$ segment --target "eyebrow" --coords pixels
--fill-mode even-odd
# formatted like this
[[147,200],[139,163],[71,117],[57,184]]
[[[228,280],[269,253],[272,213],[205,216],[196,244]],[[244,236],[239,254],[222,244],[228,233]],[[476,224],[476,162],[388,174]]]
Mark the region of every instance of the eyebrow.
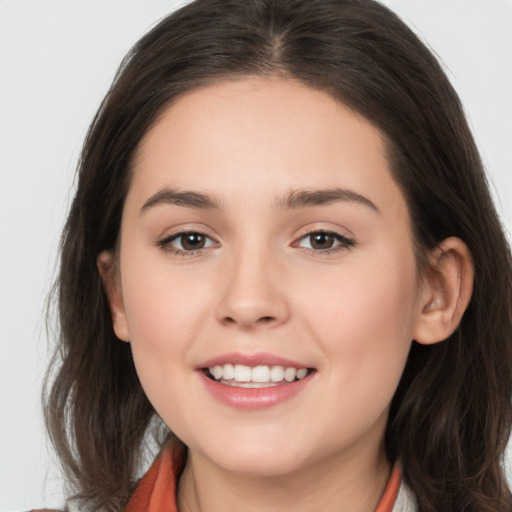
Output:
[[[333,188],[332,189],[312,190],[305,189],[293,190],[286,193],[284,197],[276,201],[275,206],[279,209],[295,209],[307,207],[323,206],[338,202],[354,202],[366,206],[378,213],[381,213],[377,206],[368,198],[349,189]],[[151,208],[160,205],[167,204],[203,210],[222,210],[222,205],[220,199],[214,195],[207,193],[191,191],[180,191],[169,188],[164,188],[153,195],[145,202],[140,211],[141,214]]]
[[338,202],[355,202],[370,208],[380,214],[379,208],[368,198],[349,189],[333,188],[332,189],[316,190],[291,190],[281,199],[277,203],[278,208],[285,209],[292,209],[305,207],[322,206]]
[[221,202],[218,198],[211,194],[189,191],[180,191],[168,188],[164,188],[153,195],[145,202],[140,211],[142,213],[150,208],[163,204],[167,204],[204,210],[221,209]]

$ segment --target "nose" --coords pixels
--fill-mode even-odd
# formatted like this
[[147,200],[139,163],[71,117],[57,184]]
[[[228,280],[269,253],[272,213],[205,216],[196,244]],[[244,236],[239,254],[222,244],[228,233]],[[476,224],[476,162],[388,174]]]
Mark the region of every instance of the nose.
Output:
[[233,256],[232,260],[228,262],[229,267],[224,275],[220,276],[220,280],[223,282],[222,291],[216,310],[216,319],[225,325],[237,327],[244,330],[254,330],[262,327],[273,328],[285,323],[290,315],[289,303],[286,297],[286,290],[284,284],[284,270],[274,258],[264,250],[253,251],[247,250]]

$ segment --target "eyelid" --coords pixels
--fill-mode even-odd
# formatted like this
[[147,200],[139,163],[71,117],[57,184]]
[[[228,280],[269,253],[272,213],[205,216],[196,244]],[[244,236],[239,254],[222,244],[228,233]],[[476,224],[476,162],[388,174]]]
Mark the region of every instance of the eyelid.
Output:
[[[345,250],[349,250],[356,245],[356,241],[352,236],[348,236],[334,229],[330,229],[323,227],[312,227],[300,236],[292,243],[292,247],[302,248],[302,249],[311,254],[318,255],[327,255]],[[326,234],[334,237],[339,243],[328,249],[317,249],[305,247],[301,245],[302,241],[313,234],[317,234],[319,233]]]
[[[160,238],[157,240],[156,245],[163,250],[171,254],[178,256],[199,256],[204,251],[213,247],[217,247],[220,245],[218,241],[203,230],[191,227],[189,228],[184,227],[170,234]],[[191,250],[181,249],[173,246],[171,243],[185,235],[194,234],[202,236],[211,241],[212,243],[206,246],[196,249]]]
[[[170,243],[180,239],[185,235],[198,235],[203,237],[208,240],[209,240],[214,243],[209,245],[210,246],[215,245],[215,243],[212,237],[209,236],[204,233],[197,231],[183,231],[173,235],[172,235],[166,239],[167,243]],[[188,251],[186,252],[190,252],[192,251]]]

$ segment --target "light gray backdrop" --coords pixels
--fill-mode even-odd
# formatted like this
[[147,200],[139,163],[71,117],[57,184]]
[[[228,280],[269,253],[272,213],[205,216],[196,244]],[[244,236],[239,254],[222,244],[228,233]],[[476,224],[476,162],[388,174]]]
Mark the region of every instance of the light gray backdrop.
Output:
[[[43,436],[39,400],[42,375],[47,361],[47,346],[43,312],[44,302],[54,275],[59,234],[69,202],[75,166],[87,127],[122,57],[134,42],[161,17],[183,2],[175,0],[0,0],[0,511],[26,510],[33,506],[62,504],[62,491],[55,462]],[[428,43],[442,60],[466,107],[469,118],[489,172],[498,206],[508,230],[512,230],[512,0],[386,0]]]

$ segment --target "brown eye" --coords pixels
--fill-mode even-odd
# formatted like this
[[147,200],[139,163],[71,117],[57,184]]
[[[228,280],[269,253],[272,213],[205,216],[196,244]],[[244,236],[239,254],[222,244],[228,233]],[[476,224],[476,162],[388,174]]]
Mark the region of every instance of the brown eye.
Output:
[[192,255],[202,250],[214,247],[218,245],[211,237],[199,232],[190,231],[188,232],[181,232],[159,241],[157,245],[167,251],[179,255],[189,254]]
[[199,233],[184,233],[179,237],[181,244],[182,248],[187,251],[190,251],[204,248],[206,241],[206,237]]
[[310,244],[313,249],[318,250],[323,250],[332,248],[334,244],[335,240],[334,236],[329,233],[319,232],[317,233],[313,233],[309,235],[310,239]]
[[355,245],[354,241],[339,233],[327,231],[315,231],[307,234],[302,237],[297,244],[297,246],[314,251],[320,254],[328,254],[332,252],[344,249],[347,249]]

